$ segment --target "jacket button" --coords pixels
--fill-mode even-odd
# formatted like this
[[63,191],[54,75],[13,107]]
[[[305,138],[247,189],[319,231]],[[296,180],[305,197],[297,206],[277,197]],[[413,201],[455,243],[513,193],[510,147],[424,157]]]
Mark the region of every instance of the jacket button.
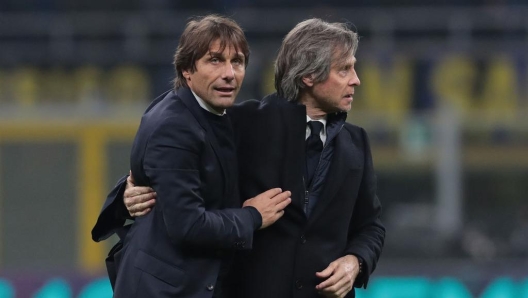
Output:
[[300,290],[303,288],[303,285],[301,281],[299,280],[298,279],[295,283],[296,288]]
[[307,240],[306,239],[304,235],[303,235],[299,238],[301,239],[301,243],[304,244],[305,244]]
[[207,290],[209,291],[213,291],[214,289],[214,285],[213,284],[209,284],[208,286],[207,284]]

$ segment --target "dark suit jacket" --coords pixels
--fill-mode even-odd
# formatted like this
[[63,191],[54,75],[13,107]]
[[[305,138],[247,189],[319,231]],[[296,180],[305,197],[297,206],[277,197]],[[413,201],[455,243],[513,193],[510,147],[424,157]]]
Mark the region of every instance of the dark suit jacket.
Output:
[[[314,287],[323,281],[315,276],[315,272],[323,270],[333,261],[347,254],[359,255],[365,262],[365,272],[355,286],[365,286],[370,273],[375,269],[384,241],[385,230],[380,220],[381,206],[376,194],[376,180],[367,135],[362,128],[346,123],[333,140],[334,148],[329,170],[320,196],[312,214],[307,218],[303,210],[305,189],[303,182],[303,170],[305,159],[306,107],[272,95],[261,101],[247,101],[228,111],[233,118],[233,124],[237,133],[241,197],[250,197],[270,187],[278,187],[292,191],[292,203],[286,209],[285,215],[273,225],[255,233],[252,250],[239,258],[231,272],[234,292],[228,297],[281,298],[297,297],[301,298],[320,297]],[[353,291],[346,297],[355,297]]]
[[[292,191],[292,204],[286,208],[285,215],[273,225],[255,233],[252,250],[248,254],[241,253],[231,271],[230,298],[285,298],[296,297],[303,298],[320,297],[315,290],[315,286],[322,281],[315,276],[315,272],[323,270],[334,260],[348,254],[360,256],[364,261],[364,273],[354,286],[366,286],[370,274],[374,271],[383,246],[385,230],[380,220],[381,206],[376,194],[376,182],[367,135],[363,129],[346,123],[334,140],[335,144],[331,164],[322,194],[311,216],[307,218],[303,210],[304,196],[303,172],[305,159],[304,154],[305,150],[306,110],[304,106],[292,103],[272,95],[261,101],[247,101],[228,110],[237,134],[241,198],[251,197],[269,188],[278,187]],[[114,210],[121,208],[124,183],[117,186],[106,200],[112,202]],[[114,216],[105,220],[99,231],[100,236],[119,224]],[[353,291],[346,297],[355,297]],[[103,222],[102,213],[98,221]]]
[[[240,205],[237,197],[226,198],[226,185],[234,181],[225,181],[224,174],[226,167],[233,166],[225,163],[219,153],[217,141],[201,109],[189,88],[181,88],[175,92],[170,92],[155,101],[144,114],[132,148],[131,157],[131,170],[138,185],[151,186],[158,194],[156,208],[146,216],[136,219],[123,242],[124,248],[119,257],[117,279],[114,290],[115,297],[212,297],[223,257],[227,253],[236,249],[251,249],[253,233],[260,225],[260,219],[251,208],[223,209]],[[107,233],[97,225],[92,236],[96,239],[104,238]],[[109,210],[113,202],[108,201],[102,214]]]

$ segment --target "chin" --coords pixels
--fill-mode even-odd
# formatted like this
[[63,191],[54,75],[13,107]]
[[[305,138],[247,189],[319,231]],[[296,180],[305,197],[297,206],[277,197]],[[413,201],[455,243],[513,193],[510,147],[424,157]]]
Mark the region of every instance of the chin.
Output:
[[350,104],[345,104],[347,105],[343,106],[342,111],[344,112],[348,112],[350,111],[352,107],[352,103],[348,103]]
[[218,101],[218,103],[217,107],[222,109],[226,109],[234,105],[235,100],[234,98],[230,98],[228,99],[223,99]]
[[351,106],[346,106],[344,107],[339,107],[335,109],[335,112],[349,112],[351,110]]

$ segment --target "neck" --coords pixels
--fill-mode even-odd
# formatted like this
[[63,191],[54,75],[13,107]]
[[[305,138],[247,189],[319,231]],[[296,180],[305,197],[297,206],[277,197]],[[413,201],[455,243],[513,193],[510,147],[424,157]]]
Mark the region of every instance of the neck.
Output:
[[328,114],[322,110],[315,102],[315,100],[311,97],[307,96],[307,94],[300,95],[299,102],[306,106],[306,112],[309,117],[314,120],[319,120],[324,118],[324,117]]
[[225,109],[219,109],[210,105],[201,98],[191,89],[191,91],[199,104],[201,107],[202,108],[207,111],[216,115],[221,116],[225,114]]

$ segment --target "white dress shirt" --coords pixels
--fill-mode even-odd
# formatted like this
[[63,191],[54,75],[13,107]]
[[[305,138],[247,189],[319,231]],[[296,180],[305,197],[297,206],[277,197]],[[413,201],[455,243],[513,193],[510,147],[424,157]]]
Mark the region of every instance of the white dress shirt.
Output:
[[197,101],[201,107],[209,112],[219,116],[221,116],[225,115],[226,111],[225,108],[222,113],[220,113],[215,110],[208,104],[202,99],[193,91],[191,90]]
[[[326,130],[327,118],[326,114],[325,117],[321,119],[317,120],[315,120],[311,119],[307,114],[307,123],[310,121],[318,121],[322,123],[323,125],[323,127],[320,133],[320,137],[324,147],[325,143],[327,137]],[[305,139],[307,139],[310,135],[311,131],[308,125],[306,125],[306,134]]]

